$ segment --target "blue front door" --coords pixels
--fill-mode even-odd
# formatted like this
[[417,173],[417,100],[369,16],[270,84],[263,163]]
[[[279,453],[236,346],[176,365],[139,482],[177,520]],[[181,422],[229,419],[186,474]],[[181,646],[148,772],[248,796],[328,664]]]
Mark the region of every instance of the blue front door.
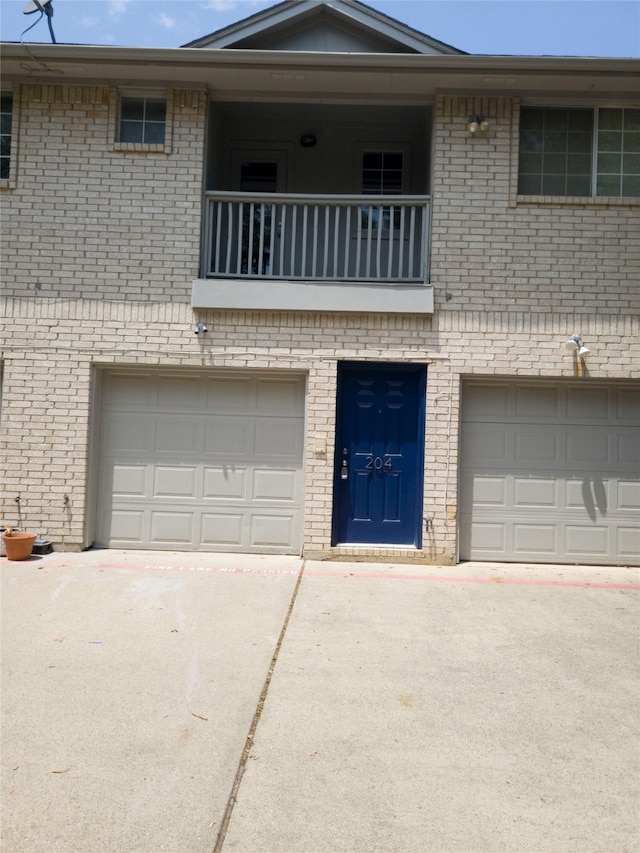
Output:
[[426,367],[417,365],[345,363],[339,365],[338,380],[333,535],[333,544],[368,544],[421,546],[422,491],[426,380]]

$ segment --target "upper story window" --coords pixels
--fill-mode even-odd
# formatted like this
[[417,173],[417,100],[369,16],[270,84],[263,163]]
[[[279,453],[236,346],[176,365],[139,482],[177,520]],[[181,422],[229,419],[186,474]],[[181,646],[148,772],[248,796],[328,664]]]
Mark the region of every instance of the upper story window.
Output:
[[13,98],[12,94],[3,92],[0,96],[0,179],[9,181],[11,169],[12,137],[13,113]]
[[526,108],[521,109],[519,160],[518,193],[525,195],[625,197],[640,197],[640,109],[620,108]]
[[122,143],[140,143],[148,145],[157,144],[164,145],[165,141],[166,127],[167,103],[165,98],[137,97],[130,97],[122,96],[120,104],[120,115],[118,141]]
[[172,154],[174,110],[174,90],[170,89],[142,90],[132,89],[119,90],[114,87],[110,90],[109,105],[109,130],[110,146],[112,151],[127,153],[158,155],[163,154],[168,155]]

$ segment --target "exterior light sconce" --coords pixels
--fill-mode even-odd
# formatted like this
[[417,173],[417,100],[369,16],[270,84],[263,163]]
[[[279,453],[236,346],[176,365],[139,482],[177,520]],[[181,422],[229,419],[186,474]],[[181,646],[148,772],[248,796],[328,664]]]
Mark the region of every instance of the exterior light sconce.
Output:
[[195,335],[199,335],[208,332],[208,328],[206,324],[203,322],[198,322],[195,326],[194,331]]
[[570,339],[566,341],[565,346],[566,348],[582,359],[590,354],[590,350],[585,346],[580,334],[573,334]]
[[305,148],[309,148],[314,147],[317,143],[317,137],[313,134],[303,134],[300,139],[300,145]]
[[489,126],[489,123],[485,116],[480,114],[476,114],[469,117],[467,125],[468,131],[473,135],[479,131],[483,132],[487,130]]

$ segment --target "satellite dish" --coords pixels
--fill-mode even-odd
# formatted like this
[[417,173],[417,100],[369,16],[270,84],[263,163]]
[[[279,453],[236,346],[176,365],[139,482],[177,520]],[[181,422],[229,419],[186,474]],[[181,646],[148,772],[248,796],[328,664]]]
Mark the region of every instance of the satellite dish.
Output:
[[45,7],[49,6],[53,0],[38,0],[38,2],[35,0],[30,0],[23,9],[23,14],[31,14],[38,11],[42,12],[46,11],[47,14],[52,14],[54,10],[47,11]]
[[[36,12],[40,12],[40,18],[34,23],[37,23],[41,20],[43,15],[46,15],[52,43],[56,43],[51,20],[54,12],[52,4],[52,0],[30,0],[23,9],[23,13],[28,15]],[[31,24],[21,35],[21,42],[22,40],[22,36],[32,28],[36,24]]]

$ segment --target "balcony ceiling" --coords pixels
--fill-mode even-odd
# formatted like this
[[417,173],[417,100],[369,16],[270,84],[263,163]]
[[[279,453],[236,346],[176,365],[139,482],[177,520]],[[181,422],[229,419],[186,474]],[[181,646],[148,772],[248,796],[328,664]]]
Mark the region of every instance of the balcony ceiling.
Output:
[[421,103],[430,101],[436,93],[466,96],[517,95],[530,98],[567,99],[616,102],[638,101],[639,59],[449,55],[346,54],[180,48],[169,49],[3,43],[1,69],[4,79],[18,82],[111,85],[148,85],[206,89],[214,99],[226,100],[259,99],[272,101],[365,102]]

